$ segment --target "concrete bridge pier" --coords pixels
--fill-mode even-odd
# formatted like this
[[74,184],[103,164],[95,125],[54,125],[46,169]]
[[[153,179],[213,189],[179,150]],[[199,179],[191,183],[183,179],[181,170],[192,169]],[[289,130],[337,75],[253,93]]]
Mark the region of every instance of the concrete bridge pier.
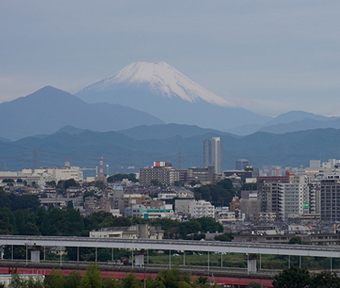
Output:
[[4,250],[3,246],[0,246],[0,260],[3,260],[4,258]]
[[41,247],[39,246],[33,246],[28,248],[31,250],[31,262],[34,263],[40,263],[40,255]]
[[138,255],[135,255],[135,266],[138,267],[144,267],[144,255],[142,254]]
[[256,262],[259,257],[259,254],[246,254],[245,257],[247,260],[247,268],[248,274],[251,273],[256,273],[257,271],[257,269]]

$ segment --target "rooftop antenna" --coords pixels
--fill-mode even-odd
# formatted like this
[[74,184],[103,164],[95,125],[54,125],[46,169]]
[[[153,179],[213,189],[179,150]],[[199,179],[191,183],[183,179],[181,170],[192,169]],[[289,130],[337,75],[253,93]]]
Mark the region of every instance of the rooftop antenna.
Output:
[[68,157],[66,158],[65,167],[69,168],[70,167],[70,163],[69,162]]

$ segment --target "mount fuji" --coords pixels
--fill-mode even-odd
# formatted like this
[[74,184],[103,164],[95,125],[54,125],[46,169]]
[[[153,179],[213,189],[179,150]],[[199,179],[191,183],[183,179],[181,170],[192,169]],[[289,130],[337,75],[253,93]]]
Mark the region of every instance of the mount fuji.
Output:
[[86,87],[74,95],[88,103],[94,103],[105,102],[113,104],[120,104],[149,113],[159,118],[168,123],[174,123],[196,125],[205,128],[211,128],[225,131],[237,127],[247,125],[261,125],[269,121],[270,118],[258,115],[241,107],[237,107],[228,101],[218,96],[196,83],[168,64],[164,62],[156,63],[139,62],[130,64],[114,75]]

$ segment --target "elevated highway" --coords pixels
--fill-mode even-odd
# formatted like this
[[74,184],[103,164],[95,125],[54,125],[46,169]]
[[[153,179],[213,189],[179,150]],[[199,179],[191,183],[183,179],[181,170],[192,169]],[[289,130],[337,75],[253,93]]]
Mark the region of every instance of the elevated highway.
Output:
[[0,246],[13,246],[28,246],[32,247],[36,246],[47,247],[82,247],[105,248],[113,248],[140,250],[138,249],[150,250],[195,251],[223,253],[265,254],[275,255],[306,256],[336,258],[340,258],[340,246],[323,246],[301,245],[277,244],[238,242],[201,241],[187,240],[161,240],[139,239],[123,239],[101,238],[77,237],[49,236],[30,236],[2,235],[0,238]]
[[[133,266],[144,266],[144,255],[133,256],[134,251],[143,250],[159,250],[182,251],[196,251],[207,252],[209,257],[209,253],[219,253],[222,255],[228,253],[241,253],[245,254],[247,261],[247,273],[257,273],[256,263],[259,255],[263,254],[276,255],[299,256],[325,257],[330,258],[330,268],[332,271],[332,258],[340,258],[340,246],[323,246],[301,245],[273,244],[238,242],[203,241],[181,240],[161,240],[139,239],[123,239],[101,238],[77,237],[49,236],[29,236],[5,235],[0,237],[0,246],[26,246],[26,264],[28,261],[28,248],[31,252],[31,262],[40,263],[40,251],[42,247],[89,247],[96,248],[96,256],[97,254],[97,248],[109,248],[130,249],[132,252]],[[169,257],[169,267],[171,267],[171,257]],[[77,259],[79,259],[79,248],[78,253]],[[208,269],[210,268],[208,259]]]

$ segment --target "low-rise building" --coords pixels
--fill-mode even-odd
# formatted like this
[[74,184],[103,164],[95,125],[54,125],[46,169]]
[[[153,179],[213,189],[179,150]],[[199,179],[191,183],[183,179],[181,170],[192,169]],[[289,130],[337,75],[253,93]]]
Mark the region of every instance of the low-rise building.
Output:
[[94,238],[106,238],[127,239],[139,239],[143,238],[154,239],[163,239],[164,235],[164,230],[161,229],[160,226],[150,226],[147,224],[141,224],[128,227],[114,227],[102,228],[96,231],[90,231],[89,237]]
[[210,202],[203,200],[199,200],[197,201],[195,200],[189,203],[189,213],[191,217],[191,218],[195,218],[208,217],[215,218],[215,208]]

